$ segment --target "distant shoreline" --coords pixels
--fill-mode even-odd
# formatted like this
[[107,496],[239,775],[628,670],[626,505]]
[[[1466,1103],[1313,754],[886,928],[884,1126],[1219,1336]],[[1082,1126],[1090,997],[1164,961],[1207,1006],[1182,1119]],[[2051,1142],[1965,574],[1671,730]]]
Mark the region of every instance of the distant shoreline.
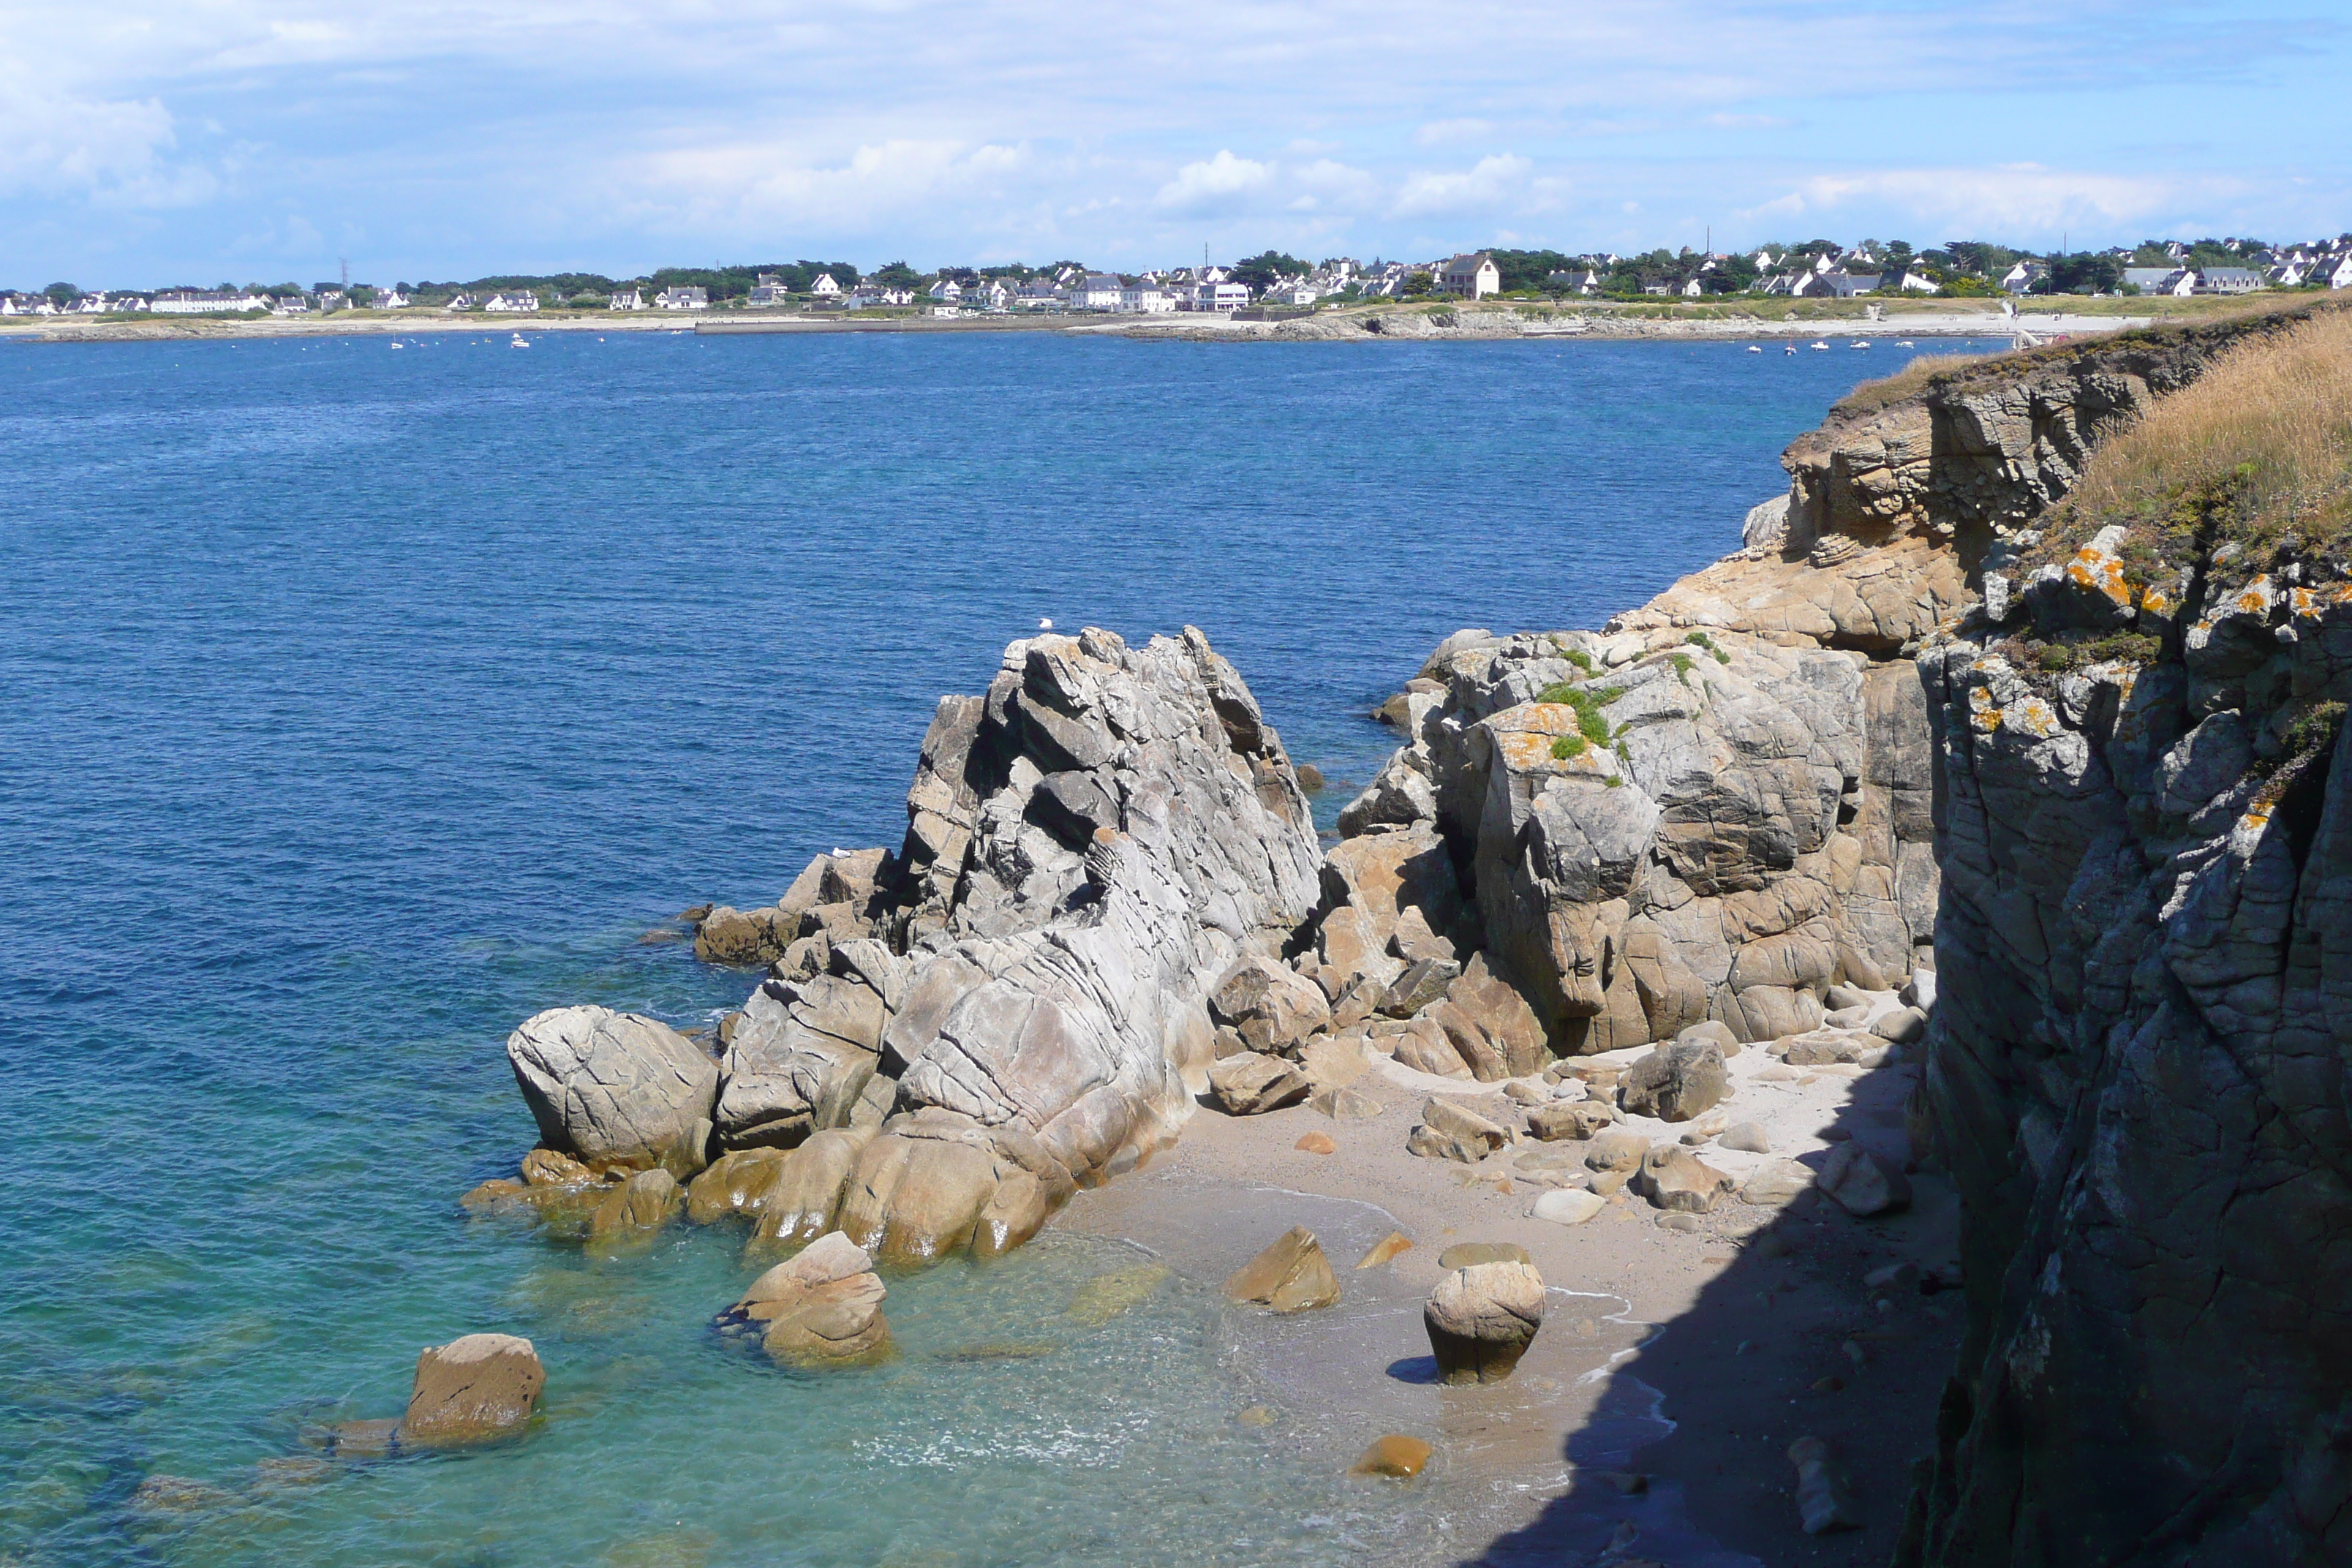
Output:
[[[1828,338],[2040,336],[2121,331],[2165,320],[2196,320],[2243,300],[2071,300],[2058,311],[2035,298],[2009,319],[1990,300],[1755,301],[1699,305],[1500,301],[1353,307],[1265,321],[1188,313],[1162,316],[1053,314],[952,318],[566,311],[488,316],[436,311],[352,311],[268,319],[47,317],[0,321],[0,343],[247,341],[286,338],[675,332],[718,336],[809,333],[1044,331],[1202,342],[1419,342],[1529,338],[1628,341]],[[1880,320],[1867,317],[1866,302],[1884,307]]]

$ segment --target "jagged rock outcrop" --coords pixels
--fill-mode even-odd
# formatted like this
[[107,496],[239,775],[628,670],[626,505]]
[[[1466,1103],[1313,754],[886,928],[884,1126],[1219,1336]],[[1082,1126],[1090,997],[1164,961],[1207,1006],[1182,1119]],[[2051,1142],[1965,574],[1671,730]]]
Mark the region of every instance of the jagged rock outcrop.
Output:
[[[716,909],[701,922],[711,959],[767,958],[772,971],[729,1026],[723,1062],[701,1061],[703,1136],[719,1151],[776,1148],[791,1154],[742,1192],[711,1188],[702,1210],[756,1215],[755,1244],[790,1244],[835,1227],[883,1260],[916,1263],[967,1247],[986,1254],[1025,1242],[1076,1186],[1122,1173],[1174,1140],[1215,1055],[1209,996],[1246,959],[1276,954],[1318,902],[1319,858],[1307,804],[1279,740],[1238,674],[1192,628],[1137,649],[1101,629],[1015,642],[984,696],[942,699],[922,747],[899,850],[821,857],[772,910],[736,921]],[[1311,981],[1281,968],[1273,983],[1310,1016],[1327,1005]],[[681,1175],[701,1168],[698,1141]]]

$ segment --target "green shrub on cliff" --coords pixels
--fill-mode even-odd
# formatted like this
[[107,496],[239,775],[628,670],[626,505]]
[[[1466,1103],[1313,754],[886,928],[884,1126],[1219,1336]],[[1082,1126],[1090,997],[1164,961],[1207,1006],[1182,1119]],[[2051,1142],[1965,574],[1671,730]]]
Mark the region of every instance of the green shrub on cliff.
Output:
[[[1536,700],[1541,703],[1569,706],[1576,711],[1579,731],[1583,738],[1596,743],[1606,743],[1611,738],[1610,726],[1600,710],[1622,694],[1622,688],[1614,686],[1593,689],[1568,683],[1557,683],[1539,691]],[[1555,755],[1572,755],[1576,752],[1559,753],[1555,745]]]
[[1731,654],[1725,654],[1719,647],[1715,647],[1715,637],[1707,637],[1705,632],[1691,632],[1688,637],[1684,637],[1684,642],[1687,642],[1696,648],[1704,648],[1715,656],[1715,662],[1726,667],[1731,662]]

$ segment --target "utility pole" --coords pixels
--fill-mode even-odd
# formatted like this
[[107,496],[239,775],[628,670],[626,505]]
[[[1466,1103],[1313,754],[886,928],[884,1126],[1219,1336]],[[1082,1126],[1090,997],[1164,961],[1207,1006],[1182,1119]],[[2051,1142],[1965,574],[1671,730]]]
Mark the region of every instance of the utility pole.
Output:
[[341,271],[341,279],[342,290],[347,294],[350,289],[348,258],[339,258]]

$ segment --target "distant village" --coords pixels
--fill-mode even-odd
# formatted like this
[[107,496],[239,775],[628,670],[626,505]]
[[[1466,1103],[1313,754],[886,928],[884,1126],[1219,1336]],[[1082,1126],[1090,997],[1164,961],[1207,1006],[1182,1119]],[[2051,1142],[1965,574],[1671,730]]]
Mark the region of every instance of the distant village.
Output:
[[1773,244],[1741,252],[1655,250],[1638,256],[1495,248],[1412,263],[1333,258],[1312,263],[1273,250],[1232,265],[1112,273],[1069,261],[1045,266],[946,267],[923,274],[898,261],[865,275],[850,264],[802,261],[757,267],[667,269],[633,280],[584,274],[486,279],[466,283],[219,285],[107,293],[58,282],[37,291],[0,289],[0,316],[297,316],[356,309],[520,315],[546,310],[700,312],[712,310],[874,312],[954,317],[1028,312],[1285,314],[1378,300],[1772,298],[2242,295],[2267,289],[2333,289],[2352,287],[2352,234],[2293,245],[2244,238],[2155,241],[2099,251],[2034,254],[1972,240],[1917,250],[1904,242]]

